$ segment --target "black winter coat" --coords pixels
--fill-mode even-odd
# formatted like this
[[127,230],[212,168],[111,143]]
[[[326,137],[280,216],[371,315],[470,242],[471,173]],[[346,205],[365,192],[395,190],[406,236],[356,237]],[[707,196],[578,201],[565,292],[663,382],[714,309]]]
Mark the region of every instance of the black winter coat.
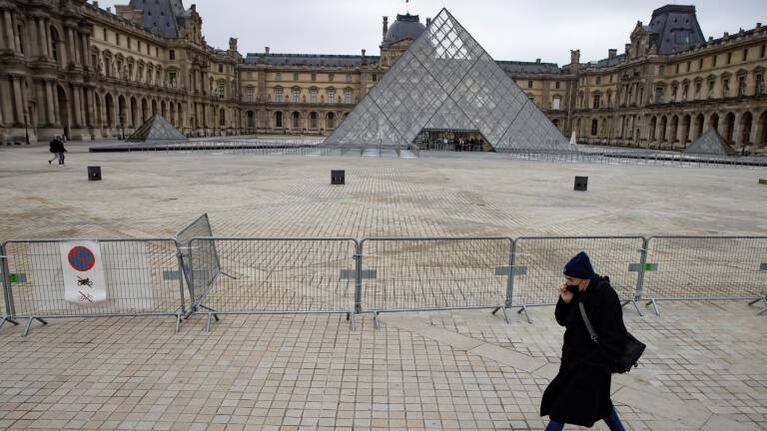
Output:
[[[592,427],[594,423],[609,416],[614,407],[610,398],[611,374],[607,365],[616,358],[623,349],[627,333],[623,320],[622,307],[618,296],[609,283],[609,279],[600,277],[592,280],[584,293],[578,293],[568,305],[560,298],[556,306],[555,315],[557,322],[566,328],[560,370],[544,392],[541,404],[541,415],[564,423],[588,427]],[[599,338],[599,346],[591,340],[578,306],[579,301],[583,303],[588,317]]]

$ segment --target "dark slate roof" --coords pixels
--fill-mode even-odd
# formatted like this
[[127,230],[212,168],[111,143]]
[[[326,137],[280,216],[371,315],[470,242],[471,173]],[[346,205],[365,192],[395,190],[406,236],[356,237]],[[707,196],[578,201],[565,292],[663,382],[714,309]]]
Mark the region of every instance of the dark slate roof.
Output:
[[667,5],[654,11],[649,26],[649,31],[652,35],[652,44],[657,47],[657,52],[661,55],[667,55],[686,50],[698,44],[705,42],[705,38],[701,30],[697,19],[695,6]]
[[179,29],[178,25],[177,18],[184,15],[186,11],[181,0],[130,0],[130,7],[144,11],[144,27],[153,33],[166,38],[177,38]]
[[596,68],[602,68],[611,67],[620,64],[626,56],[625,54],[620,54],[612,58],[608,58],[593,62],[588,63],[588,66]]
[[391,44],[406,39],[410,39],[415,40],[425,31],[426,27],[420,23],[419,16],[417,15],[410,15],[409,13],[405,15],[398,14],[395,22],[391,25],[386,34],[384,40],[384,44]]
[[338,55],[312,54],[282,54],[248,53],[244,61],[247,64],[263,63],[276,66],[319,66],[339,68],[356,68],[361,66],[364,58],[367,63],[373,63],[378,61],[378,56]]
[[525,62],[517,61],[495,61],[506,73],[513,74],[559,74],[563,73],[556,63]]

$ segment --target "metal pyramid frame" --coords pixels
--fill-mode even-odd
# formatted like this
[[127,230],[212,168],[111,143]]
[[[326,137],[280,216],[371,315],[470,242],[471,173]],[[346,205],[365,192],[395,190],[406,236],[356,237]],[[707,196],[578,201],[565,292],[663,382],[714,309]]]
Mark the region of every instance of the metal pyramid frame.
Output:
[[683,154],[690,155],[705,155],[728,156],[738,155],[736,151],[726,143],[716,129],[710,128],[683,151]]
[[553,124],[448,11],[444,7],[422,34],[395,63],[331,135],[325,141],[326,145],[349,146],[408,146],[423,129],[464,130],[478,130],[497,151],[526,150],[544,150],[577,151]]
[[151,117],[132,134],[126,140],[130,142],[142,142],[165,141],[188,141],[188,138],[177,129],[158,113]]

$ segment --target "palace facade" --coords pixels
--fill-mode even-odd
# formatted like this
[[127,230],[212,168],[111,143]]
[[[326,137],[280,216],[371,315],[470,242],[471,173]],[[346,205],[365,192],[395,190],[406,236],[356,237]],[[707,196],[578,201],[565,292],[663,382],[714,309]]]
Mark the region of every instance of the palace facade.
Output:
[[[430,23],[414,15],[399,15],[391,22],[384,16],[379,55],[325,55],[272,53],[267,46],[261,53],[240,54],[234,37],[226,50],[209,47],[202,33],[203,20],[193,4],[187,10],[181,0],[133,0],[112,10],[81,0],[0,0],[0,138],[1,142],[46,141],[60,133],[77,140],[116,138],[130,134],[156,111],[189,136],[217,136],[264,133],[314,135],[328,135]],[[546,62],[497,61],[567,137],[575,130],[581,143],[657,148],[683,148],[709,128],[716,128],[736,150],[754,153],[767,152],[767,95],[765,88],[767,29],[760,24],[717,38],[705,37],[698,23],[694,6],[667,5],[654,11],[648,24],[638,21],[621,53],[611,48],[603,60],[581,63],[579,50],[572,50],[570,64],[561,66]]]

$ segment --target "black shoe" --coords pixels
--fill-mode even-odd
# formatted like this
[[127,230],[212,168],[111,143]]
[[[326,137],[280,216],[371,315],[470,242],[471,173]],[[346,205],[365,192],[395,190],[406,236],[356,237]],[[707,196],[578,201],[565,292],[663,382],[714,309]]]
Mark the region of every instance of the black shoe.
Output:
[[50,160],[48,160],[49,165],[51,165],[52,161]]

